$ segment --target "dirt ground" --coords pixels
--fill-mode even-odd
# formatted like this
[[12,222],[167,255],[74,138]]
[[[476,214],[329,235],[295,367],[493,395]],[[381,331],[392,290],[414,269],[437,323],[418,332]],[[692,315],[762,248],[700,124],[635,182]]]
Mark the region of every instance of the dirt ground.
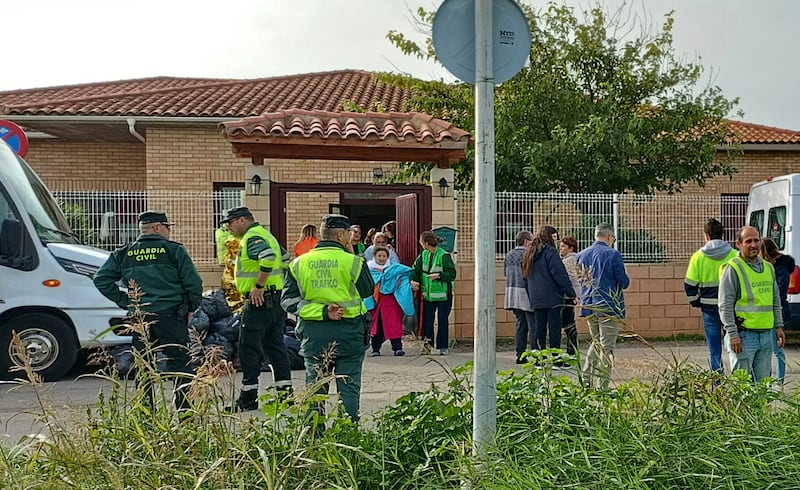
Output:
[[[404,394],[429,388],[432,383],[443,387],[452,376],[451,368],[473,360],[472,343],[457,342],[448,356],[422,355],[421,341],[404,340],[406,356],[394,357],[388,343],[384,344],[382,356],[365,358],[362,388],[362,412],[367,416],[386,406]],[[93,406],[99,392],[108,389],[109,382],[90,376],[90,371],[84,369],[63,380],[43,385],[38,392],[29,386],[0,385],[0,445],[11,445],[27,434],[46,433],[39,416],[42,406],[58,414],[64,420],[76,419]],[[621,340],[616,351],[616,362],[613,375],[615,384],[633,379],[650,380],[676,361],[694,362],[701,366],[707,366],[707,351],[703,342],[654,342],[651,347],[635,340]],[[800,378],[800,345],[793,343],[787,347],[787,389],[794,390]],[[513,342],[501,341],[497,347],[496,360],[497,370],[520,369],[515,363]],[[293,371],[294,387],[299,390],[304,384],[304,371]],[[261,378],[262,387],[266,388],[271,383],[271,376],[266,372]],[[560,372],[574,377],[574,369]],[[581,346],[585,352],[585,340]]]

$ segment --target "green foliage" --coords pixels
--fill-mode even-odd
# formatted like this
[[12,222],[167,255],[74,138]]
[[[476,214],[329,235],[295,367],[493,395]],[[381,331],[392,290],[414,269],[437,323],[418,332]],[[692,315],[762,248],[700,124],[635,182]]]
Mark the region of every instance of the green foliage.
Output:
[[97,236],[97,232],[93,227],[90,218],[86,209],[79,205],[65,201],[60,201],[60,206],[72,231],[83,244],[93,244]]
[[[52,414],[46,416],[55,430],[49,439],[29,438],[10,448],[0,446],[0,480],[5,488],[74,488],[79,489],[116,488],[302,488],[437,489],[462,487],[462,482],[471,482],[471,488],[535,489],[544,488],[795,488],[800,459],[793,457],[800,432],[800,404],[797,396],[773,391],[767,383],[754,384],[740,371],[727,378],[678,361],[651,384],[634,381],[611,390],[589,389],[569,375],[552,370],[552,361],[560,359],[558,350],[527,354],[530,361],[519,370],[497,373],[497,436],[482,469],[471,457],[472,392],[470,364],[453,369],[449,386],[405,395],[367,424],[357,425],[333,413],[323,434],[318,430],[323,419],[308,416],[316,398],[263,396],[264,418],[249,420],[219,413],[212,400],[198,403],[192,418],[179,419],[160,395],[152,408],[139,390],[115,381],[108,396],[101,394],[94,410],[87,410],[86,423],[71,434]],[[145,366],[140,366],[161,394],[164,379]]]
[[[629,5],[609,15],[600,5],[578,15],[573,8],[552,2],[538,12],[524,5],[533,35],[529,64],[519,74],[495,89],[496,163],[497,190],[536,192],[679,192],[686,183],[694,182],[702,186],[710,178],[735,172],[729,160],[715,158],[718,146],[730,144],[734,137],[724,118],[732,112],[739,101],[725,98],[720,88],[706,83],[701,63],[685,61],[672,45],[673,13],[666,14],[660,30],[641,24]],[[384,82],[414,88],[407,109],[425,112],[449,121],[460,128],[474,132],[474,96],[471,84],[417,81],[408,77],[386,74],[378,76]],[[386,37],[405,54],[425,59],[436,59],[430,39],[421,46],[394,30]],[[458,188],[472,188],[473,152],[455,166]],[[409,174],[424,174],[430,165],[410,162],[404,166]],[[419,26],[430,25],[433,13],[420,8],[417,12]]]
[[[667,261],[663,244],[645,229],[632,229],[625,227],[625,220],[620,220],[617,242],[618,249],[627,263],[661,263]],[[566,234],[575,237],[582,249],[594,243],[594,229],[599,223],[612,221],[609,215],[583,214],[580,223]]]

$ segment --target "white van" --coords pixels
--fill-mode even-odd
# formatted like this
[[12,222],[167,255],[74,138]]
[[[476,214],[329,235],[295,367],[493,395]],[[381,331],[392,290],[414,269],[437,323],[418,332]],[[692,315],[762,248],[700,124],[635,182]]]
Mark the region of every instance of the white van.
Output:
[[80,244],[70,229],[64,216],[52,195],[28,164],[14,153],[7,144],[0,142],[0,377],[25,377],[9,370],[20,363],[11,344],[12,330],[21,336],[22,345],[35,370],[47,380],[54,380],[67,374],[74,365],[82,348],[130,343],[130,339],[107,331],[114,318],[124,317],[126,313],[100,294],[93,285],[92,277],[110,254],[105,251]]
[[[800,235],[794,237],[793,226],[797,225],[800,233],[800,174],[791,174],[786,176],[771,177],[766,180],[753,185],[750,192],[747,210],[747,223],[758,229],[762,236],[772,238],[783,253],[792,256],[800,265]],[[792,313],[792,320],[790,328],[800,328],[800,267],[796,267],[790,278],[789,294],[788,298]]]

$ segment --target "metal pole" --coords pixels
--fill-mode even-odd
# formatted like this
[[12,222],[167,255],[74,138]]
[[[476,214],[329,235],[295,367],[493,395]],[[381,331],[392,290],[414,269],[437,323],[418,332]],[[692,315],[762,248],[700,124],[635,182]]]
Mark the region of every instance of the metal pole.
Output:
[[475,125],[476,129],[475,176],[475,239],[476,262],[474,312],[474,370],[473,455],[482,460],[486,458],[487,446],[494,440],[496,429],[496,394],[495,247],[496,220],[494,142],[494,96],[492,20],[492,0],[475,0],[476,61],[475,82]]
[[614,236],[618,239],[613,242],[613,248],[618,249],[619,227],[619,194],[615,192],[612,196],[612,202],[613,224]]

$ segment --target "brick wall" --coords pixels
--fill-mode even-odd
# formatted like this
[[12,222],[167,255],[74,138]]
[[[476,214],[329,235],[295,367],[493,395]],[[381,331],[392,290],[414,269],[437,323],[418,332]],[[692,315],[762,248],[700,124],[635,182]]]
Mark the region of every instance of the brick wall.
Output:
[[164,127],[147,127],[146,164],[147,190],[212,190],[214,182],[244,182],[244,166],[250,163],[246,160],[237,158],[232,152],[230,144],[221,136],[218,130],[211,128],[191,128],[168,126]]
[[[702,334],[702,320],[699,310],[690,307],[687,302],[683,288],[683,279],[687,263],[663,265],[631,264],[625,266],[632,281],[625,293],[625,299],[627,311],[626,330],[631,330],[646,338],[661,337],[683,334]],[[460,263],[456,265],[458,273],[455,285],[454,302],[454,322],[451,328],[451,333],[454,338],[474,338],[474,263]],[[505,281],[501,262],[496,265],[495,297],[497,308],[496,313],[497,337],[514,338],[514,314],[503,309]],[[578,319],[579,333],[588,334],[585,320]]]
[[701,188],[695,184],[688,185],[684,188],[683,193],[692,194],[711,194],[734,193],[748,194],[753,183],[764,180],[769,176],[776,176],[800,172],[800,151],[748,151],[734,158],[734,165],[736,172],[732,177],[720,176],[708,180],[705,187]]
[[323,215],[328,213],[330,203],[338,204],[339,200],[339,193],[335,193],[287,192],[287,197],[286,201],[287,207],[287,245],[290,255],[294,258],[294,244],[299,238],[302,227],[306,224],[314,224],[317,228],[317,235],[319,238],[319,229],[321,218]]
[[136,191],[145,189],[146,175],[145,146],[138,143],[122,143],[110,144],[66,142],[49,139],[33,139],[26,160],[51,190],[121,190]]

